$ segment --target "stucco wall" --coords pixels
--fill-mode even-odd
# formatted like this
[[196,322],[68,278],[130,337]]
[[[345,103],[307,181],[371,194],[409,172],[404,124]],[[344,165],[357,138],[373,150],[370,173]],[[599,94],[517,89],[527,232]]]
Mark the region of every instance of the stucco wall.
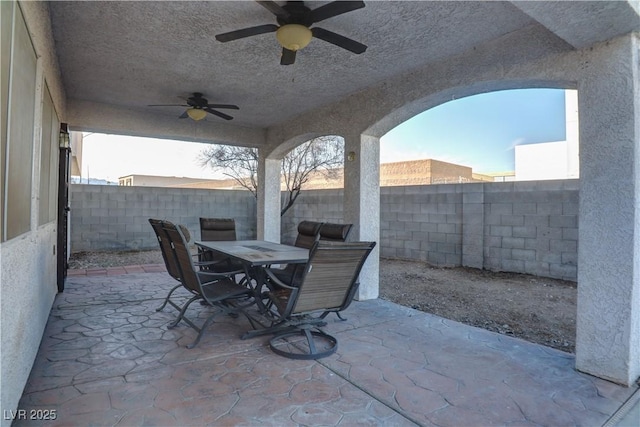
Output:
[[[56,227],[54,222],[40,227],[34,231],[0,244],[1,284],[1,339],[2,345],[1,388],[3,408],[14,409],[17,405],[39,347],[52,303],[57,292],[56,267],[54,252],[56,245]],[[7,425],[7,421],[3,421],[3,425]]]
[[[440,266],[468,266],[499,271],[511,271],[572,280],[577,279],[577,254],[578,180],[390,187],[381,188],[381,226],[380,252],[382,257],[422,260]],[[147,220],[151,217],[168,219],[187,226],[195,239],[199,238],[199,216],[236,218],[239,238],[255,238],[255,199],[245,191],[206,190],[165,188],[72,185],[71,252],[86,250],[127,250],[157,248],[157,243]],[[282,242],[291,244],[295,240],[297,223],[305,219],[332,222],[343,222],[343,190],[311,190],[302,192],[295,204],[282,219]]]

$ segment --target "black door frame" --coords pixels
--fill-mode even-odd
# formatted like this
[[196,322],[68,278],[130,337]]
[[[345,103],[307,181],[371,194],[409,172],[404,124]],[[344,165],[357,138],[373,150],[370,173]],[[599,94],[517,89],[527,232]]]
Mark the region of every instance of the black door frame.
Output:
[[70,208],[69,203],[70,154],[69,133],[66,123],[61,123],[59,139],[59,163],[58,190],[57,243],[57,285],[59,293],[63,292],[68,268],[68,220]]

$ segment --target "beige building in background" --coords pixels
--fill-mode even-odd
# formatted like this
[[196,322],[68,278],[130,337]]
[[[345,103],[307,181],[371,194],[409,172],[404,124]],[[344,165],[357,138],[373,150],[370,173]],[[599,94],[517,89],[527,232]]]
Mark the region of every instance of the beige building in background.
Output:
[[[471,167],[430,159],[380,164],[380,186],[387,186],[426,185],[450,183],[492,182],[496,180],[493,176],[474,173]],[[119,178],[119,185],[124,186],[182,187],[187,188],[214,189],[243,189],[234,179],[209,180],[196,178],[141,175],[132,174]],[[307,189],[320,189],[343,188],[343,179],[344,171],[341,167],[337,172],[335,177],[329,178],[320,172],[313,173],[303,188]]]

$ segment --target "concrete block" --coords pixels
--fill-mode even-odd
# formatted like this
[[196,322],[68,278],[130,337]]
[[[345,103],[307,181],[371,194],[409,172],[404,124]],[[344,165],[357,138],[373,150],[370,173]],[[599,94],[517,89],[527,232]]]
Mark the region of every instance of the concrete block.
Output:
[[427,240],[422,240],[420,243],[420,250],[425,252],[434,251],[436,243],[433,243]]
[[561,240],[562,238],[562,228],[539,227],[538,228],[538,238],[544,237],[545,238]]
[[456,232],[456,229],[455,224],[447,224],[445,224],[441,223],[437,224],[437,231],[440,233],[450,233],[452,234]]
[[416,249],[414,250],[420,249],[420,241],[411,240],[408,240],[404,241],[404,249]]
[[420,231],[429,232],[437,232],[438,230],[438,223],[426,222],[422,222],[421,225]]
[[536,226],[540,227],[541,226],[548,227],[549,225],[549,215],[537,214],[535,215],[525,215],[525,221],[524,225],[527,226]]
[[484,236],[484,244],[488,247],[502,247],[502,237],[498,236]]
[[447,215],[445,214],[429,214],[429,222],[436,223],[446,223],[447,221]]
[[447,253],[446,252],[445,257],[444,265],[447,266],[455,267],[460,266],[462,261],[460,253]]
[[579,215],[579,203],[577,202],[563,202],[562,205],[562,214],[565,215]]
[[577,216],[573,215],[549,215],[549,223],[550,227],[568,227],[577,228]]
[[562,264],[561,253],[546,252],[538,251],[537,254],[537,261],[544,262],[551,264]]
[[441,203],[437,204],[437,213],[448,214],[455,214],[456,212],[456,204],[452,203]]
[[413,215],[412,213],[411,221],[417,222],[420,223],[428,222],[429,220],[429,215],[425,213],[414,213]]
[[571,240],[556,240],[552,239],[550,242],[550,248],[551,252],[558,253],[569,252],[573,252],[577,253],[577,241]]
[[484,268],[491,271],[502,271],[502,258],[497,258],[493,257],[485,256],[484,261]]
[[577,280],[577,266],[573,265],[565,265],[551,264],[549,271],[549,276],[555,278],[566,280],[575,281]]
[[482,269],[484,266],[484,259],[482,255],[469,255],[467,250],[463,248],[463,254],[461,258],[461,265],[465,267],[475,268]]
[[578,240],[579,231],[578,228],[563,228],[562,231],[562,239],[565,240]]
[[525,261],[524,273],[529,274],[545,277],[549,277],[549,264],[547,263],[536,261]]
[[461,222],[462,218],[460,214],[446,214],[446,223],[453,224],[458,224]]
[[503,237],[502,242],[502,246],[503,248],[512,249],[524,249],[525,247],[525,240],[524,238],[514,237]]
[[466,204],[462,204],[462,212],[465,216],[467,214],[480,215],[484,215],[485,209],[485,205],[478,203],[472,203],[468,204],[464,203]]
[[535,226],[514,226],[512,229],[512,233],[513,237],[531,238],[535,238],[537,234],[537,227]]
[[429,241],[435,243],[445,243],[446,241],[446,235],[445,233],[437,232],[431,232],[433,233],[429,233]]
[[537,203],[537,215],[561,215],[562,213],[563,207],[562,203]]
[[508,259],[503,259],[502,262],[502,268],[504,271],[515,272],[522,272],[525,270],[525,266],[524,261],[520,260]]
[[500,225],[513,226],[523,226],[524,224],[524,215],[501,215],[500,224]]
[[[471,247],[475,247],[482,248],[484,244],[485,240],[482,235],[474,234],[471,235],[465,234],[458,238],[458,241],[464,243],[464,245]],[[448,235],[448,237],[452,236],[456,235]],[[494,246],[500,246],[499,244]],[[448,242],[451,243],[453,242]]]
[[494,203],[490,204],[490,214],[507,215],[512,215],[513,213],[513,204],[511,203]]
[[484,193],[482,192],[468,192],[465,190],[462,195],[462,203],[466,205],[469,204],[483,204],[484,202]]
[[428,252],[427,255],[427,261],[437,266],[442,266],[446,265],[446,256],[444,253],[436,252]]
[[577,267],[578,261],[578,257],[577,253],[573,252],[563,252],[561,255],[561,263],[564,265],[576,265]]
[[[519,203],[513,203],[513,215],[522,215],[526,214],[528,215],[537,213],[537,204],[533,202],[523,202]],[[526,199],[529,200],[531,199]]]
[[535,250],[527,249],[514,249],[516,248],[512,249],[512,259],[516,260],[529,261],[536,261],[536,252]]
[[491,226],[490,229],[490,235],[494,236],[507,237],[511,237],[513,232],[513,227],[507,226]]
[[497,225],[501,225],[502,219],[502,215],[498,214],[490,214],[490,213],[484,215],[484,223],[487,225],[492,225],[490,226]]
[[422,242],[420,241],[424,241],[428,240],[428,232],[422,231],[413,231],[412,234],[412,240]]

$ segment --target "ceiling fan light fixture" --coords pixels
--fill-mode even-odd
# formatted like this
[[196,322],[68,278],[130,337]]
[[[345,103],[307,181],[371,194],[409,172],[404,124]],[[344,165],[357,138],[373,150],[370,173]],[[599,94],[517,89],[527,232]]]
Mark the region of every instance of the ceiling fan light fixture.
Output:
[[191,108],[187,110],[187,115],[196,122],[205,118],[207,114],[207,112],[202,109],[198,108]]
[[287,24],[278,28],[276,32],[276,37],[281,46],[286,49],[293,51],[299,50],[307,46],[313,37],[311,30],[305,26],[297,24]]

